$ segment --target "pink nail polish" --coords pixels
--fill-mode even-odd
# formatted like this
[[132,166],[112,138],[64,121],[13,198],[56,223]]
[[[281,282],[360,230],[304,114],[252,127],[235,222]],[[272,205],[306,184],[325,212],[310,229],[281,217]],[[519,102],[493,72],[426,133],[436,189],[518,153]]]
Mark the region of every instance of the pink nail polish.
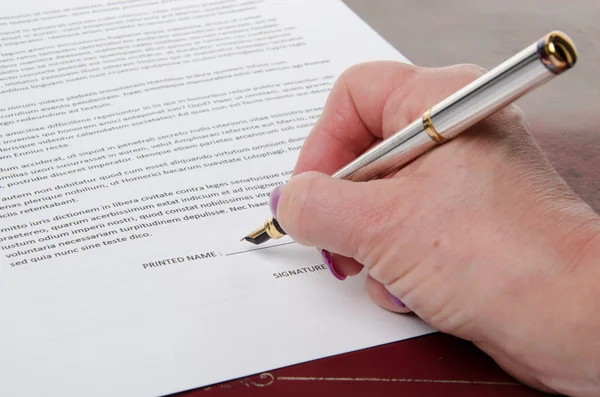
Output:
[[325,264],[326,264],[330,271],[337,279],[342,281],[346,279],[346,276],[341,275],[336,271],[331,255],[328,251],[324,250],[321,250],[321,255],[323,259]]
[[270,196],[270,209],[273,216],[274,217],[276,217],[277,213],[277,208],[278,204],[283,188],[283,186],[277,186],[272,192]]
[[399,299],[388,291],[386,291],[388,298],[394,305],[402,309],[406,308],[406,305]]

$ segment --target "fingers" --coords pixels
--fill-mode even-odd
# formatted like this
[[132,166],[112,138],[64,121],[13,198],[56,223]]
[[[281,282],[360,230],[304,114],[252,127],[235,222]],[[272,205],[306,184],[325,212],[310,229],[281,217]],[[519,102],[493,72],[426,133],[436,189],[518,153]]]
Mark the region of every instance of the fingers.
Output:
[[288,235],[301,244],[320,248],[348,257],[358,259],[367,256],[364,252],[359,252],[362,248],[371,250],[384,243],[385,239],[379,238],[385,234],[387,229],[399,229],[403,211],[399,208],[407,199],[400,197],[410,193],[410,189],[395,188],[402,185],[404,181],[391,179],[358,183],[334,179],[324,174],[315,172],[306,172],[291,179],[283,189],[278,202],[277,219]]
[[332,89],[320,118],[307,138],[300,153],[294,172],[295,175],[307,171],[316,171],[331,174],[347,163],[357,157],[378,138],[382,138],[382,115],[388,97],[395,91],[401,88],[415,76],[416,68],[410,65],[394,62],[377,62],[361,64],[353,67],[342,74]]
[[373,62],[354,66],[341,75],[331,91],[321,117],[308,136],[301,151],[294,171],[294,175],[307,171],[318,171],[330,175],[360,155],[378,139],[385,138],[400,130],[423,114],[429,108],[483,74],[482,69],[469,65],[462,65],[436,69],[427,69],[396,62]]
[[368,274],[366,281],[366,286],[367,292],[372,301],[381,307],[387,310],[398,313],[410,313],[411,311],[403,302],[388,291],[383,284],[377,281]]
[[331,254],[325,251],[322,251],[322,254],[324,261],[329,268],[333,275],[340,280],[344,280],[348,277],[354,276],[358,274],[363,270],[364,266],[359,263],[354,259],[337,254]]

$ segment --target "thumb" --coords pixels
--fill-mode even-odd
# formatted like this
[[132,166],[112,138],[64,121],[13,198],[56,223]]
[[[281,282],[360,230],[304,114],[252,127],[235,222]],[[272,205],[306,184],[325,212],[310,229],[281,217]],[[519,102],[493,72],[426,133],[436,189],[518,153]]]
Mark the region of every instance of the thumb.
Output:
[[[312,246],[335,253],[336,266],[333,265],[332,257],[324,258],[327,265],[339,279],[344,279],[347,272],[356,272],[358,264],[350,258],[360,258],[363,265],[371,268],[375,263],[389,248],[389,239],[399,232],[403,222],[401,214],[406,213],[400,206],[411,201],[403,200],[403,181],[396,179],[373,180],[366,182],[354,182],[336,179],[318,172],[308,171],[293,177],[283,188],[277,201],[276,216],[278,221],[287,234],[300,244]],[[407,313],[411,311],[380,282],[368,275],[367,280],[367,291],[374,302],[385,309],[400,313]],[[341,266],[344,277],[337,275]]]
[[[283,187],[277,204],[276,217],[281,226],[289,236],[302,245],[312,246],[345,256],[358,259],[368,256],[367,252],[385,246],[386,236],[397,233],[402,223],[398,215],[404,213],[397,207],[407,201],[399,197],[405,189],[397,189],[394,185],[404,183],[397,179],[376,180],[365,182],[353,182],[345,180],[339,180],[318,172],[308,171],[295,176]],[[369,267],[368,262],[363,264]],[[394,217],[389,216],[394,213]]]

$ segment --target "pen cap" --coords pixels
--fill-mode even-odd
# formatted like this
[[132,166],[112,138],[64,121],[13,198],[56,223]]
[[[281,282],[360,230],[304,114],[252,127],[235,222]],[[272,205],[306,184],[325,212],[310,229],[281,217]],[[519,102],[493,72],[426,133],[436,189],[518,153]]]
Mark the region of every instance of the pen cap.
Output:
[[578,57],[576,48],[570,38],[564,33],[556,31],[548,34],[522,51],[496,67],[433,107],[430,112],[431,121],[438,134],[445,138],[451,139],[461,132],[517,99],[526,93],[545,83],[558,75],[574,66]]

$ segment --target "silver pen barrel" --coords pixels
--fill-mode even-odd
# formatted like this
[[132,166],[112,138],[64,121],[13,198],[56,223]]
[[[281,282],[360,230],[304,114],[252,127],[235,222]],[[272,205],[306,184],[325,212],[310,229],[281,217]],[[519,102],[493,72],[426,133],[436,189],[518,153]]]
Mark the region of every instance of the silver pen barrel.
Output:
[[[563,32],[551,32],[525,49],[431,108],[409,125],[366,152],[334,174],[333,178],[357,181],[365,181],[382,178],[397,171],[416,158],[433,148],[453,138],[470,127],[534,89],[574,66],[577,60],[577,51],[571,40]],[[262,226],[241,239],[256,244],[261,244],[271,239],[279,239],[287,234],[272,216]]]
[[551,32],[525,49],[431,108],[420,118],[360,156],[334,174],[333,178],[363,181],[382,178],[398,170],[411,161],[438,145],[450,140],[473,125],[574,66],[577,59],[577,52],[571,40],[563,32]]

